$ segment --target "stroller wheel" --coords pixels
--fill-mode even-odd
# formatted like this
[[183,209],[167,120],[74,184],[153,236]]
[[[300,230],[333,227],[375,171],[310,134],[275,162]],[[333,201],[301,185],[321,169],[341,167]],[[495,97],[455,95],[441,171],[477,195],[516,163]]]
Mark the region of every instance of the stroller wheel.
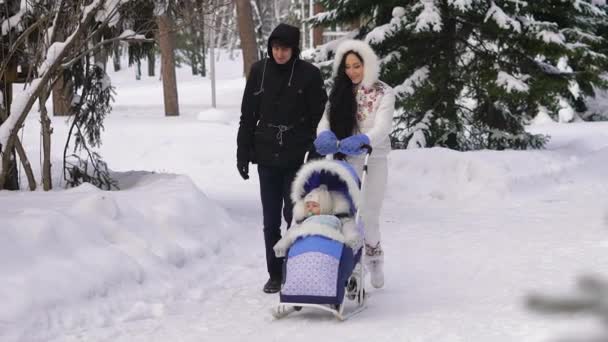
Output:
[[364,303],[364,302],[366,298],[366,293],[365,289],[362,289],[359,293],[358,292],[356,297],[357,299],[357,303],[360,304]]
[[348,281],[346,288],[346,295],[349,300],[353,300],[357,297],[358,293],[358,288],[356,279],[352,276]]

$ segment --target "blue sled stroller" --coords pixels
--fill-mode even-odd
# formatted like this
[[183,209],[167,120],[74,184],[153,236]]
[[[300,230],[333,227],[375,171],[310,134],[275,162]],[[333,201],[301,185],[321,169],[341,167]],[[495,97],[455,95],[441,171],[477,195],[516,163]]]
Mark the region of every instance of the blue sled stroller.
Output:
[[[331,312],[340,320],[344,320],[361,311],[365,308],[366,295],[364,281],[362,244],[356,251],[344,242],[327,236],[310,234],[298,237],[287,250],[283,267],[283,275],[279,305],[272,311],[274,318],[282,318],[305,307],[316,308]],[[322,185],[326,186],[330,192],[341,194],[347,204],[346,211],[350,218],[354,217],[355,225],[363,242],[363,225],[361,221],[359,207],[367,169],[368,153],[360,182],[354,168],[345,161],[333,160],[314,160],[303,165],[293,181],[291,197],[293,202],[301,201],[312,190]],[[345,312],[345,297],[355,302],[354,308]]]

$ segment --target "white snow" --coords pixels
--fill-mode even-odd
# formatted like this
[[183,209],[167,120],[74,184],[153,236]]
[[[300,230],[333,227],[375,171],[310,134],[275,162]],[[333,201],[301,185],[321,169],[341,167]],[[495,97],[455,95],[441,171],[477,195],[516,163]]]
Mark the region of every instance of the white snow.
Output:
[[397,6],[393,8],[392,14],[393,18],[399,18],[403,17],[406,13],[406,9],[400,6]]
[[428,66],[423,66],[413,72],[411,76],[406,79],[401,85],[394,87],[395,94],[401,97],[414,94],[415,88],[421,86],[427,79],[429,74],[429,70]]
[[315,62],[318,67],[322,65],[332,65],[334,60],[328,60],[329,52],[333,53],[344,40],[353,39],[358,33],[358,29],[352,31],[346,32],[340,37],[336,39],[330,41],[324,44],[320,45],[313,49],[309,49],[302,51],[301,55],[303,59]]
[[569,82],[568,89],[573,96],[574,98],[578,98],[581,94],[581,92],[579,84],[574,80],[570,80]]
[[[307,17],[307,21],[312,21],[324,23],[323,22],[334,20],[337,16],[338,14],[337,10],[329,10],[331,11],[326,11],[318,13],[308,18]],[[347,0],[346,3],[348,2]]]
[[203,111],[198,114],[197,118],[199,121],[212,123],[229,124],[232,118],[231,114],[224,111],[212,108],[213,109],[208,109]]
[[442,22],[440,12],[433,0],[420,0],[420,2],[414,6],[414,10],[421,7],[423,8],[420,14],[416,17],[415,24],[415,32],[420,32],[430,30],[437,32],[441,32]]
[[120,35],[119,38],[126,39],[137,39],[141,40],[146,39],[145,35],[140,34],[136,34],[133,30],[127,29],[128,30],[124,30]]
[[393,17],[389,23],[375,27],[372,31],[367,34],[365,38],[365,41],[370,44],[378,44],[384,41],[395,33],[399,31],[406,22],[406,18],[404,16],[406,12],[404,8],[398,6],[393,9],[392,14]]
[[449,4],[455,7],[461,11],[465,11],[471,8],[473,3],[476,0],[448,0],[448,4]]
[[507,29],[511,28],[518,33],[521,32],[521,26],[520,22],[512,18],[508,15],[492,0],[491,5],[486,14],[485,21],[487,21],[491,18],[500,28]]
[[601,2],[605,2],[605,0],[601,1],[602,0],[595,0],[590,4],[589,5],[588,1],[579,0],[574,0],[573,6],[574,4],[575,9],[586,14],[589,14],[597,16],[605,16],[606,12],[598,6],[602,6],[605,5]]
[[545,107],[543,106],[539,106],[537,115],[536,115],[532,121],[533,126],[534,125],[543,125],[549,123],[554,123],[555,121],[551,118],[549,114],[549,110]]
[[569,72],[569,73],[573,71],[573,69],[569,66],[567,57],[560,57],[558,61],[557,67],[560,71],[565,72]]
[[[113,112],[106,120],[101,151],[123,190],[108,192],[85,185],[69,190],[61,190],[61,154],[69,125],[64,118],[52,118],[54,131],[52,152],[55,190],[48,192],[0,192],[0,340],[4,342],[139,341],[354,341],[446,341],[539,342],[557,338],[559,332],[596,332],[583,316],[556,320],[528,312],[523,305],[524,297],[532,291],[566,292],[572,289],[576,275],[603,272],[608,266],[606,230],[608,210],[608,123],[544,123],[527,127],[530,132],[553,135],[546,150],[458,152],[440,148],[393,151],[390,155],[388,189],[381,222],[386,260],[386,288],[371,291],[367,309],[347,322],[339,323],[329,314],[305,309],[281,321],[274,321],[268,311],[279,299],[260,290],[266,278],[256,166],[251,166],[251,180],[241,181],[235,167],[236,134],[244,80],[240,63],[223,59],[218,62],[218,108],[211,109],[210,80],[191,76],[187,68],[177,70],[181,117],[163,117],[161,81],[155,76],[135,81],[133,68],[110,74],[117,93]],[[22,138],[38,179],[39,118],[32,114],[26,121]]]
[[[30,84],[26,85],[26,88],[21,92],[16,92],[14,96],[13,101],[11,104],[11,113],[16,115],[9,115],[8,119],[0,125],[0,145],[6,146],[11,133],[16,127],[15,127],[19,118],[20,113],[23,112],[24,108],[26,107],[27,101],[30,98],[31,94],[35,93],[40,85],[40,79],[36,77]],[[0,162],[0,173],[2,170],[2,166]]]
[[1,22],[1,26],[0,37],[5,36],[12,29],[20,26],[21,24],[22,17],[26,14],[28,9],[31,8],[28,4],[28,0],[21,0],[19,7],[20,9],[19,11],[10,17]]
[[427,147],[426,137],[423,130],[428,130],[430,126],[433,116],[433,112],[430,110],[425,113],[425,115],[422,120],[412,127],[410,130],[412,132],[412,136],[408,142],[407,149],[423,148]]
[[563,34],[559,32],[557,32],[546,30],[542,30],[537,33],[537,37],[547,43],[553,43],[561,45],[565,43],[565,38]]
[[[604,119],[608,119],[608,91],[599,89],[594,87],[594,91],[595,95],[594,97],[587,97],[585,98],[588,109],[586,115],[598,115],[604,118]],[[603,77],[604,79],[608,79],[608,74],[604,74]]]
[[42,74],[46,72],[52,65],[63,51],[68,42],[73,38],[74,34],[73,34],[64,42],[55,42],[48,48],[45,59],[41,65],[39,69],[39,73]]
[[562,97],[559,97],[559,105],[560,109],[558,110],[558,114],[559,122],[568,123],[568,122],[572,122],[576,117],[576,113],[574,109],[567,100]]
[[524,82],[531,76],[527,75],[511,75],[508,73],[501,70],[498,72],[497,77],[496,84],[501,87],[506,89],[507,93],[511,93],[513,91],[522,92],[526,92],[529,90],[529,86]]

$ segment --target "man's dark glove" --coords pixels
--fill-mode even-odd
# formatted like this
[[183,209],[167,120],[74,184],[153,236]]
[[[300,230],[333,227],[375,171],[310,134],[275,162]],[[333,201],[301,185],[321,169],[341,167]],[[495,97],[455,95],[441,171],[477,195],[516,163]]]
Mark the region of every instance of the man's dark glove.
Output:
[[239,173],[244,180],[250,179],[249,178],[249,174],[248,176],[249,170],[249,162],[247,161],[237,161],[237,168]]

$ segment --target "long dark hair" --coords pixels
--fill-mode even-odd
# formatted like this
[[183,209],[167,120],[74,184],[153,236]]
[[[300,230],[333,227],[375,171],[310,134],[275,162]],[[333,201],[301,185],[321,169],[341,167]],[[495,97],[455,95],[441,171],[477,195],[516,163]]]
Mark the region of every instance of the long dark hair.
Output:
[[350,54],[354,54],[363,63],[364,61],[357,52],[350,50],[344,54],[340,63],[329,98],[330,103],[329,116],[330,129],[335,133],[338,139],[342,139],[351,135],[359,129],[356,121],[357,105],[354,89],[355,86],[345,72],[345,65],[346,57]]

